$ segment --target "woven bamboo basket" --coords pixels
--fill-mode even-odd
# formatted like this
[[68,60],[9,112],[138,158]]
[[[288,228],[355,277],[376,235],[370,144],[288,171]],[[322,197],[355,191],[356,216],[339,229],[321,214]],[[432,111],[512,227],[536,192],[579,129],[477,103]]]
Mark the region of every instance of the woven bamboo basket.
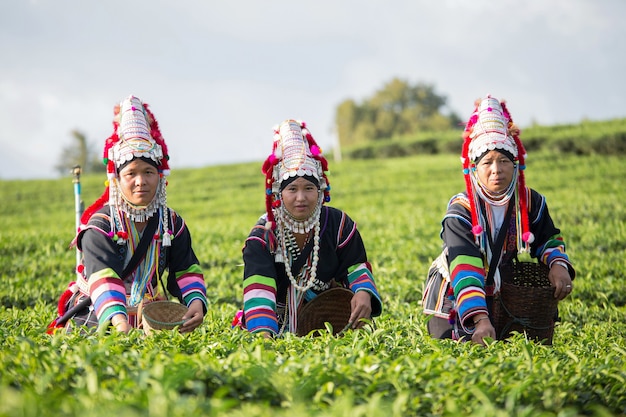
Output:
[[526,334],[530,338],[547,345],[551,345],[554,333],[555,321],[557,316],[558,302],[554,297],[554,287],[552,287],[548,278],[549,269],[544,263],[528,262],[515,262],[500,266],[501,284],[500,292],[494,298],[492,318],[496,332],[497,339],[506,339],[515,331]]
[[334,336],[339,333],[347,326],[351,312],[351,300],[354,294],[348,289],[340,287],[336,287],[325,291],[316,296],[314,299],[304,305],[298,313],[298,323],[296,333],[299,336],[304,336],[316,330],[326,330],[325,323],[329,323],[332,327]]
[[142,319],[144,332],[148,334],[153,330],[170,330],[183,324],[182,318],[189,308],[179,303],[171,301],[154,301],[143,306],[142,313]]

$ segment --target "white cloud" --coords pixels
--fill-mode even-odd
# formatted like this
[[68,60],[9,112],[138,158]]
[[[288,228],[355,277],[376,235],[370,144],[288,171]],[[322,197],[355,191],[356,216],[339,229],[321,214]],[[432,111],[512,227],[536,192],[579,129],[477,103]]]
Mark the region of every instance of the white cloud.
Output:
[[10,161],[0,169],[0,178],[50,178],[61,148],[70,143],[72,129],[81,130],[99,149],[110,134],[113,103],[132,93],[150,103],[170,149],[172,168],[265,159],[271,147],[271,126],[288,117],[305,119],[322,147],[328,149],[335,140],[332,133],[335,107],[345,98],[364,99],[393,77],[432,84],[462,118],[467,115],[475,98],[488,92],[508,100],[513,115],[519,124],[576,122],[582,118],[602,119],[625,116],[626,84],[621,81],[626,68],[626,54],[620,43],[626,34],[620,20],[626,13],[626,3],[620,0],[491,1],[481,0],[410,1],[375,0],[356,3],[326,0],[210,2],[184,0],[174,3],[159,0],[90,2],[58,1],[4,2],[0,7],[0,132],[0,150]]

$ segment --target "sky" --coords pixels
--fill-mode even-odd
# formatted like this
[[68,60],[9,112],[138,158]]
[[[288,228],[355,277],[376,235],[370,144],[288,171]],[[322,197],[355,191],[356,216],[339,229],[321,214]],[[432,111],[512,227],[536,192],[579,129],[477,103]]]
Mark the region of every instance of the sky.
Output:
[[61,176],[55,169],[65,148],[75,143],[71,131],[82,131],[99,156],[112,127],[113,106],[132,93],[150,105],[169,149],[171,169],[265,160],[271,151],[273,126],[288,118],[304,120],[322,149],[331,150],[337,142],[334,126],[336,107],[347,98],[361,103],[394,78],[433,86],[437,94],[447,98],[447,108],[466,120],[472,111],[474,99],[489,94],[507,101],[512,117],[522,128],[535,123],[548,125],[626,117],[626,24],[626,0],[358,0],[242,0],[238,1],[160,0],[25,0],[1,2],[0,7],[0,179],[47,179]]

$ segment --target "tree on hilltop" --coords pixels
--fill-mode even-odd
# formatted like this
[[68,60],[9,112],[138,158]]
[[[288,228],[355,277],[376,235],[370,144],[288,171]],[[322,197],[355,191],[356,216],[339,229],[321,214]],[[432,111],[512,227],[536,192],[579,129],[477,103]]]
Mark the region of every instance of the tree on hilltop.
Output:
[[344,100],[337,108],[335,121],[339,140],[341,146],[348,146],[375,140],[381,140],[415,133],[419,131],[443,131],[458,127],[461,119],[453,112],[443,113],[446,107],[447,98],[436,93],[434,86],[422,83],[412,85],[404,80],[394,78],[381,89],[375,92],[373,96],[366,99],[360,104],[351,99]]
[[73,167],[79,165],[82,169],[82,173],[86,173],[105,172],[105,167],[101,159],[92,149],[83,133],[74,129],[71,133],[74,140],[72,144],[67,146],[62,149],[59,159],[60,162],[55,166],[55,170],[60,174],[65,175],[71,174]]

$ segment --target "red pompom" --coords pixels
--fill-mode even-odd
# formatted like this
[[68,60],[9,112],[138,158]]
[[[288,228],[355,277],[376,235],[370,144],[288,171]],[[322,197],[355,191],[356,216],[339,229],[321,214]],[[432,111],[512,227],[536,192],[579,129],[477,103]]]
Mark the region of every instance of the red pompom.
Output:
[[530,232],[524,232],[522,236],[523,241],[530,244],[534,242],[534,234]]
[[272,174],[273,170],[273,168],[279,161],[277,157],[276,157],[274,153],[272,153],[264,162],[262,168],[262,173],[266,175],[269,179]]
[[241,310],[239,310],[234,317],[231,323],[231,328],[239,327],[237,328],[243,328],[243,311]]
[[479,236],[483,231],[482,227],[479,225],[477,225],[472,227],[472,232],[475,236]]

